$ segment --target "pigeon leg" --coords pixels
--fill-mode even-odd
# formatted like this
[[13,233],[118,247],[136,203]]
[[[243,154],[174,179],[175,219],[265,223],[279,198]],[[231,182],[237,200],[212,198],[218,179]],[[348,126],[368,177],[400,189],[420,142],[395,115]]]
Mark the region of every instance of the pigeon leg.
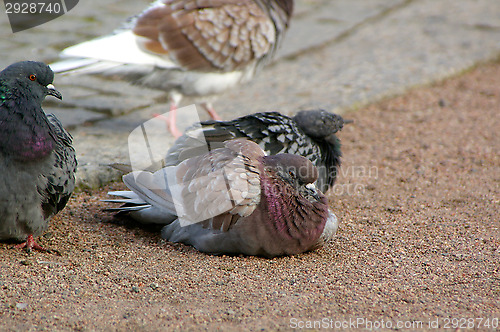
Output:
[[202,103],[202,106],[207,112],[212,119],[218,121],[222,121],[222,119],[216,112],[211,103],[205,102],[207,103]]
[[170,106],[170,110],[167,117],[157,113],[153,114],[154,117],[163,118],[167,125],[167,128],[170,132],[175,138],[182,136],[182,134],[178,129],[176,125],[176,117],[177,107],[175,103],[171,102]]
[[182,134],[178,129],[176,125],[177,106],[175,105],[171,105],[171,110],[170,110],[168,119],[167,124],[169,130],[175,138],[182,136]]
[[21,249],[25,247],[27,252],[31,252],[32,250],[33,249],[41,251],[49,251],[45,248],[44,248],[36,243],[32,234],[30,234],[25,242],[15,246],[15,248]]

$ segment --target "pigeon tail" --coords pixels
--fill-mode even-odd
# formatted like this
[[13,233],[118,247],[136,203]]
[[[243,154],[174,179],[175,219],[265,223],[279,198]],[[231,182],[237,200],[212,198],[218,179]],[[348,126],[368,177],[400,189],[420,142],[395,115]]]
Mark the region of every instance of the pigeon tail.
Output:
[[165,209],[174,213],[175,209],[170,191],[168,179],[168,169],[164,168],[154,173],[143,171],[135,171],[124,176],[123,179],[124,183],[140,197],[146,201],[155,203]]
[[[57,62],[49,65],[55,73],[80,68],[76,67],[71,68],[72,65],[80,65],[80,67],[98,63],[104,65],[103,69],[107,66],[119,66],[125,64],[145,65],[150,67],[171,68],[179,68],[166,57],[160,57],[152,55],[141,50],[137,42],[137,37],[129,30],[126,31],[95,39],[67,48],[61,52],[61,57],[66,58],[73,58],[74,61],[69,60]],[[90,73],[99,73],[99,67],[95,67],[94,71],[87,71]]]
[[131,191],[114,191],[112,192],[108,192],[108,195],[122,197],[121,199],[107,199],[101,201],[113,203],[122,203],[122,207],[104,209],[106,212],[129,213],[132,218],[137,221],[146,224],[155,224],[166,225],[178,218],[175,214],[160,208],[152,207],[152,205],[143,200],[139,195]]

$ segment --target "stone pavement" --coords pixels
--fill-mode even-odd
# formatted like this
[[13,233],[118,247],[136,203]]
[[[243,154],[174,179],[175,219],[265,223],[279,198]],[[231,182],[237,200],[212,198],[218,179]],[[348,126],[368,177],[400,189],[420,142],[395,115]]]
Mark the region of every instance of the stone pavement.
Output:
[[[227,119],[259,111],[278,110],[286,114],[294,114],[297,110],[320,107],[340,113],[386,96],[397,94],[412,86],[426,84],[461,72],[477,63],[500,56],[500,0],[296,0],[296,9],[291,28],[276,59],[249,83],[221,95],[215,106],[220,115]],[[128,162],[127,138],[130,132],[141,123],[150,119],[153,113],[164,113],[169,109],[163,92],[136,87],[120,81],[112,81],[89,76],[56,76],[55,85],[63,93],[64,101],[47,100],[44,105],[45,110],[56,114],[72,133],[79,159],[78,182],[81,187],[96,187],[119,177],[119,173],[107,165],[114,162]],[[12,34],[6,14],[0,11],[0,68],[21,60],[39,60],[49,63],[57,60],[57,53],[66,47],[85,40],[112,32],[128,17],[140,12],[150,1],[84,0],[66,15],[36,28]],[[172,144],[173,138],[165,143]]]

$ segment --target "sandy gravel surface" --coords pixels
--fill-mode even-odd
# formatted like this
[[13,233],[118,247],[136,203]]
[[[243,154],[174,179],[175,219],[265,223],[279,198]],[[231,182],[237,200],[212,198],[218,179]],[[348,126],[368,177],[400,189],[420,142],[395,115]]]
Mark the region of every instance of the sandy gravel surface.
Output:
[[124,188],[115,183],[102,191],[77,193],[63,213],[55,218],[48,232],[39,241],[53,253],[32,253],[11,249],[12,243],[0,243],[0,330],[172,330],[241,330],[285,330],[320,320],[324,324],[340,327],[396,327],[398,323],[413,328],[469,326],[484,328],[500,320],[500,62],[481,66],[456,78],[348,113],[344,116],[355,121],[342,132],[344,168],[337,185],[329,195],[331,206],[342,222],[336,239],[323,248],[314,252],[271,260],[253,257],[208,256],[184,245],[165,243],[156,230],[140,228],[131,221],[116,219],[100,210],[108,205],[99,201],[107,190]]

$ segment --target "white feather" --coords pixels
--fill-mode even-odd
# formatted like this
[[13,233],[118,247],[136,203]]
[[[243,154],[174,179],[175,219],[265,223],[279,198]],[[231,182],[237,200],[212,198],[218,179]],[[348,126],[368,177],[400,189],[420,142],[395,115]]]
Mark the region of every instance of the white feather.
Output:
[[[142,49],[138,43],[139,37],[135,35],[129,30],[95,39],[75,45],[65,49],[61,53],[62,57],[86,58],[118,64],[132,64],[154,66],[164,68],[179,68],[166,56],[157,56]],[[54,70],[53,64],[51,67]]]

